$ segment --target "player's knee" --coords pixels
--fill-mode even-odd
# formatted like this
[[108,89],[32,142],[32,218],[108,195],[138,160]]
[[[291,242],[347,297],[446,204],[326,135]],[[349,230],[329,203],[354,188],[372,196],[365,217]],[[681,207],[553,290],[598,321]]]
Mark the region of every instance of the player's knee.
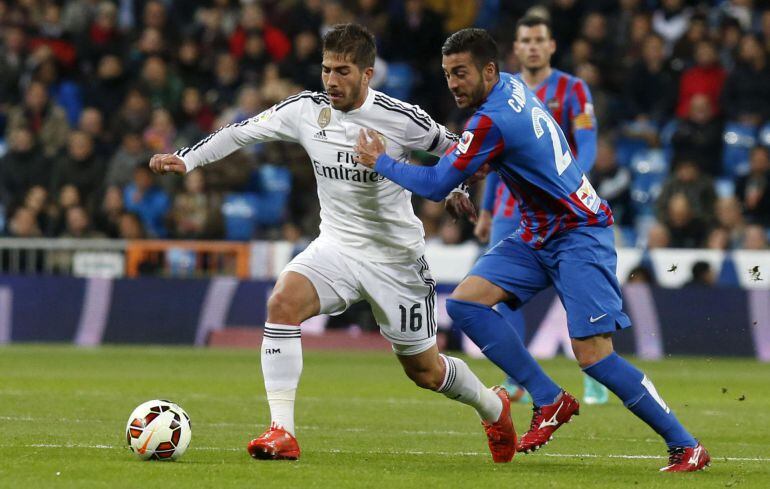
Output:
[[293,295],[283,291],[275,291],[275,289],[268,299],[267,305],[268,321],[281,324],[298,324],[305,319],[298,317],[299,303]]
[[450,297],[446,302],[446,308],[448,315],[453,319],[451,320],[458,322],[462,327],[463,320],[473,313],[474,310],[485,307],[484,305],[471,302]]

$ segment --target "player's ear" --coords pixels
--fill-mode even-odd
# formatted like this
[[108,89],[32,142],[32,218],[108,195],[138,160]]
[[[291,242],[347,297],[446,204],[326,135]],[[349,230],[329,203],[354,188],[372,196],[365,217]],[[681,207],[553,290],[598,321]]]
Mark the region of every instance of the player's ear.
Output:
[[368,84],[372,78],[374,73],[374,69],[373,67],[369,67],[364,70],[364,74],[363,78],[366,83]]

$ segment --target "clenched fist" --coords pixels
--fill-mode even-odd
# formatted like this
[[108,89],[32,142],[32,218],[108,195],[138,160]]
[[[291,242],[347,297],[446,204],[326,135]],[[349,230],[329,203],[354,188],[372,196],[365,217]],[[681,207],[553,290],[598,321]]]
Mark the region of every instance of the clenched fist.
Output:
[[187,170],[183,160],[177,156],[170,154],[156,154],[150,159],[149,166],[152,171],[157,174],[165,174],[170,173],[185,174]]

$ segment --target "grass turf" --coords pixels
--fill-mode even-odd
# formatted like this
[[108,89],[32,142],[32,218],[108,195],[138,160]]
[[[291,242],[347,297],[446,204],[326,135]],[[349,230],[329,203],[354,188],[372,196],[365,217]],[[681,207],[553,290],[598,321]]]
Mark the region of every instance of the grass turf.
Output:
[[[672,408],[712,453],[713,465],[708,471],[694,474],[661,474],[656,470],[664,464],[665,446],[652,431],[626,411],[615,397],[607,406],[583,406],[577,420],[559,430],[553,442],[535,455],[517,455],[511,464],[493,465],[480,424],[471,408],[451,402],[442,396],[416,388],[405,378],[393,356],[385,353],[307,352],[297,407],[298,435],[304,454],[299,462],[263,462],[251,460],[244,449],[248,440],[261,432],[269,418],[256,351],[233,351],[185,348],[113,347],[78,349],[66,346],[13,345],[0,348],[0,487],[28,488],[47,487],[304,487],[439,487],[484,488],[520,485],[526,487],[770,487],[770,366],[747,360],[676,358],[654,363],[639,362]],[[188,453],[178,462],[140,462],[124,447],[126,418],[137,404],[153,398],[169,398],[183,406],[193,419],[193,439]],[[583,385],[578,368],[566,359],[542,362],[549,373],[570,391],[580,393]],[[501,381],[501,375],[484,360],[468,360],[470,365],[488,385]],[[528,428],[530,409],[516,404],[512,413],[519,433]]]

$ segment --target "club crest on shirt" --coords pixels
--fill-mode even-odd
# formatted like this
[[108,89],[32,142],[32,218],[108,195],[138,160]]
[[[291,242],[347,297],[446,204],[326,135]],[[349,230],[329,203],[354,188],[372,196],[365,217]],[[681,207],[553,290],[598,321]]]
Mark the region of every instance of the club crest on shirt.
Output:
[[255,121],[256,123],[260,123],[268,120],[271,118],[275,111],[275,106],[273,106],[268,109],[262,112],[255,117]]
[[324,107],[321,111],[319,115],[317,120],[319,127],[323,129],[330,123],[331,119],[331,109],[328,107]]
[[549,111],[552,113],[559,110],[561,105],[559,100],[555,97],[553,97],[546,102],[546,105]]
[[472,132],[466,130],[461,136],[457,146],[457,150],[458,154],[462,154],[466,153],[470,146],[474,136]]

